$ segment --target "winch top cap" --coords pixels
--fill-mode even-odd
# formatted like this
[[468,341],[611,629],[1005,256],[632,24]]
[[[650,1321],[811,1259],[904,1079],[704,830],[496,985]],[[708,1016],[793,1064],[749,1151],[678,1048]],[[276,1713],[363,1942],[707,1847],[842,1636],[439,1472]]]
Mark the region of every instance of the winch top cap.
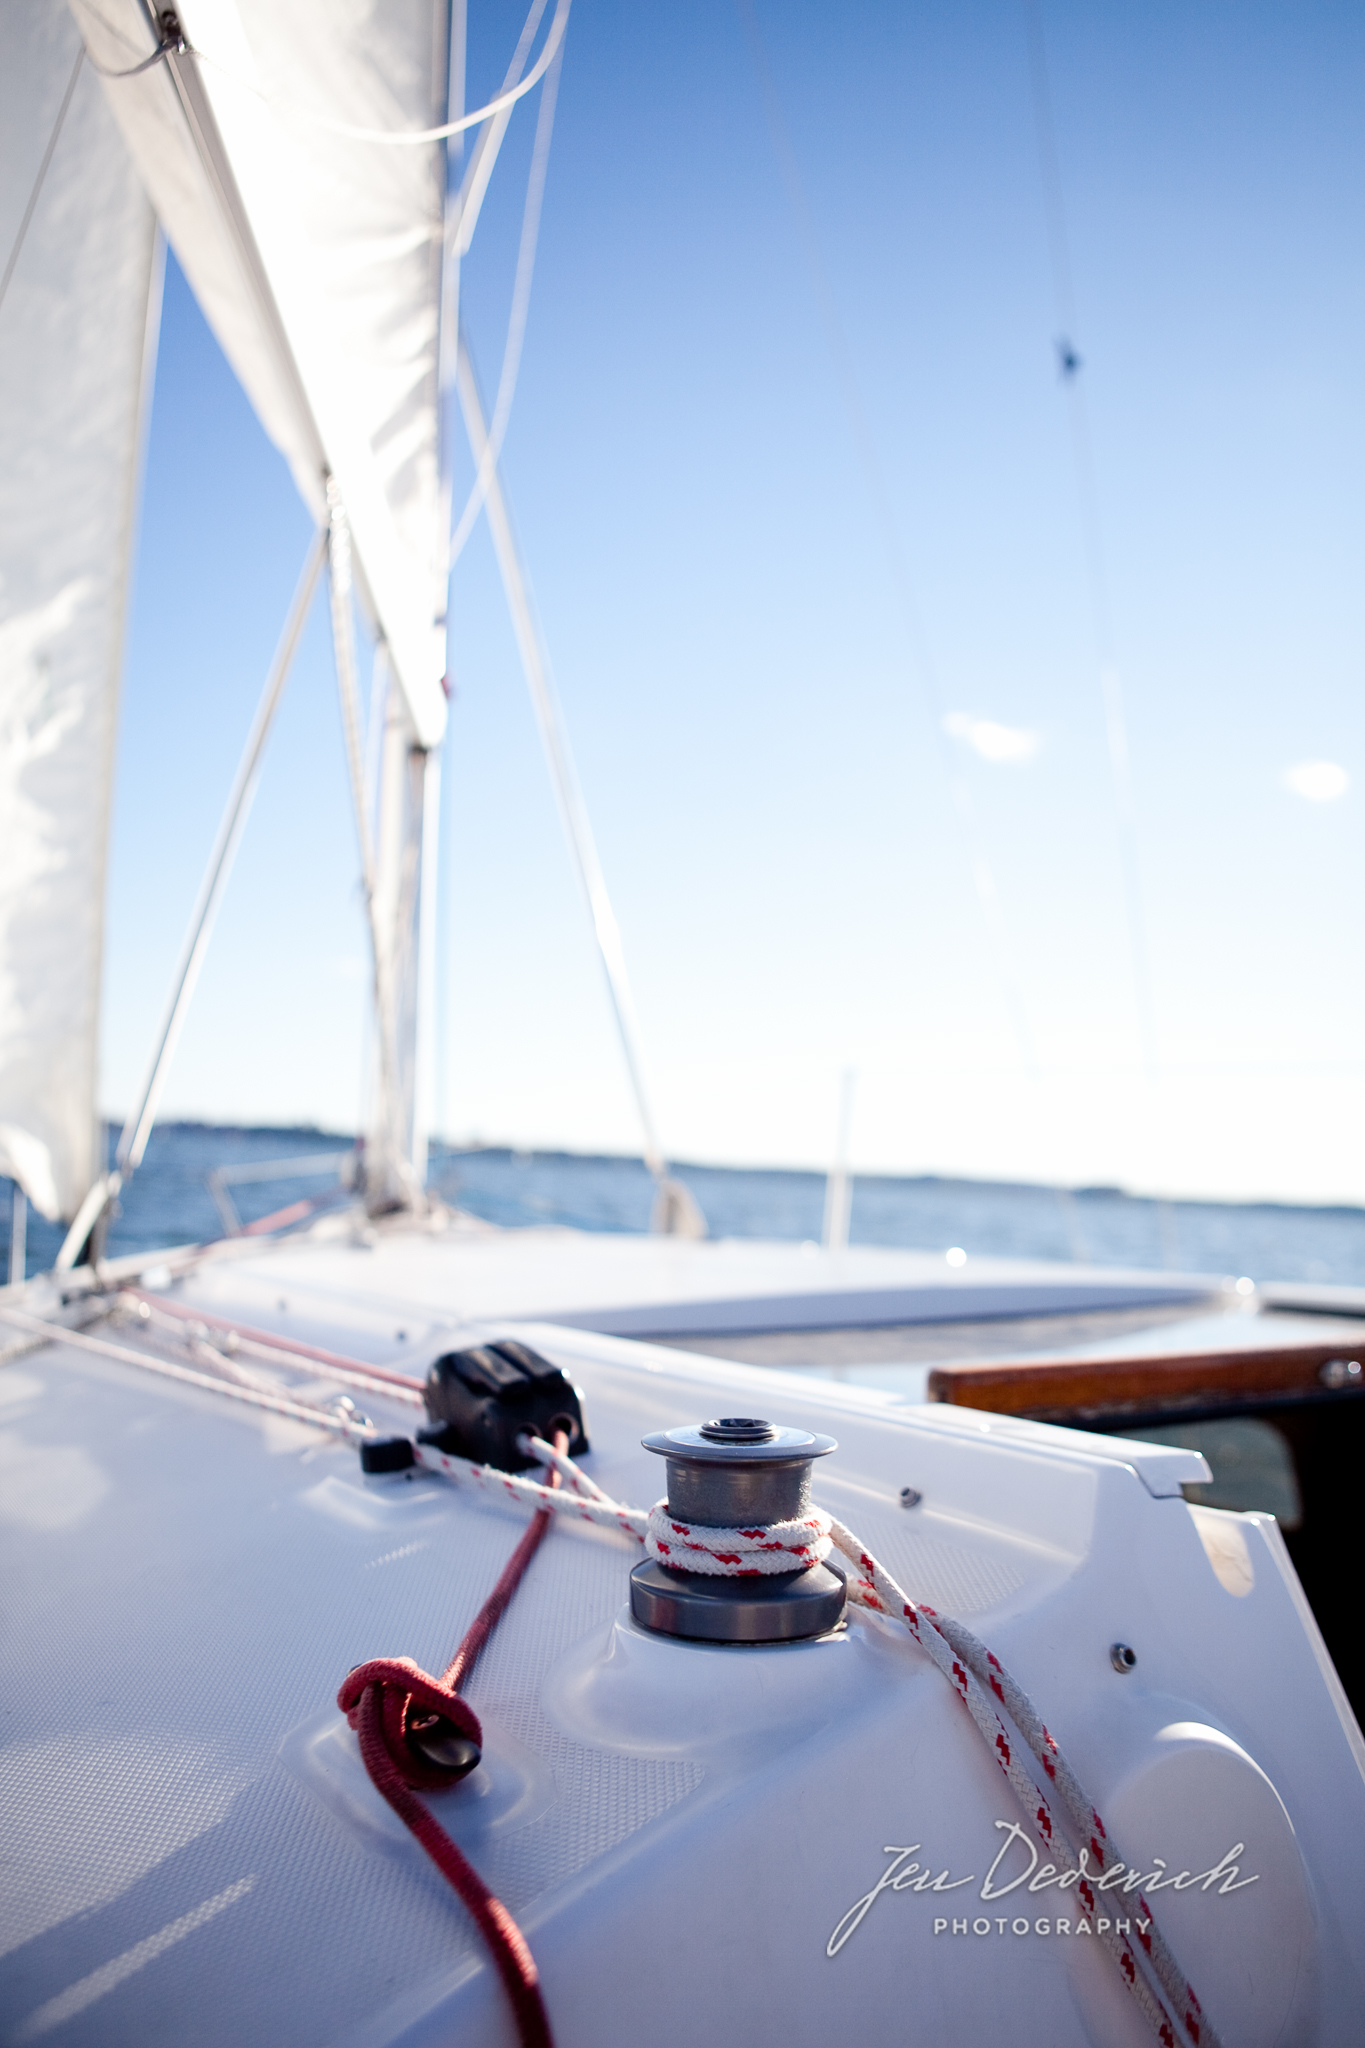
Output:
[[838,1449],[836,1439],[793,1427],[746,1417],[679,1426],[666,1431],[653,1432],[642,1439],[643,1447],[660,1455],[689,1462],[788,1462],[815,1459]]
[[772,1440],[775,1434],[774,1425],[760,1418],[746,1417],[730,1417],[709,1421],[701,1426],[701,1433],[708,1441],[748,1443]]

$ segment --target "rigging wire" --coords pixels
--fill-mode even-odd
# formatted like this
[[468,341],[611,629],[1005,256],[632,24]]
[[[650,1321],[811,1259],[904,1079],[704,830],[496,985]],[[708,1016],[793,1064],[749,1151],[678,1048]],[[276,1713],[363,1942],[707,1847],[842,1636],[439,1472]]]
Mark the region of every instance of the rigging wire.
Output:
[[[457,262],[469,249],[481,208],[512,115],[510,105],[485,125],[480,132],[459,189],[448,209],[445,229],[447,258]],[[533,0],[503,82],[504,94],[520,80],[527,56],[548,0]],[[458,150],[464,145],[457,139]]]
[[87,53],[81,44],[26,206],[0,282],[0,306],[2,306],[23,248],[78,80]]
[[[443,410],[452,397],[456,380],[459,324],[458,287],[460,260],[467,254],[511,116],[510,106],[482,129],[457,192],[448,195],[443,235],[439,387]],[[498,385],[500,403],[519,312],[523,329],[531,279],[522,290],[523,266],[538,160],[542,185],[549,141],[543,97],[528,188],[503,368]],[[518,81],[548,0],[533,0],[503,82],[504,93]],[[443,446],[442,502],[444,540],[441,544],[449,568],[460,549],[451,547],[451,503],[453,487],[448,449],[453,436],[446,429]],[[539,222],[539,197],[537,193],[529,257],[532,265]],[[551,84],[550,122],[558,80],[558,63]],[[463,40],[458,85],[463,92]],[[462,156],[464,142],[456,137],[455,153]],[[453,76],[449,105],[457,105]],[[516,354],[519,360],[521,334],[516,334]],[[470,509],[468,503],[461,517],[461,528]]]
[[[562,29],[541,97],[528,180],[508,327],[491,430],[488,425],[462,324],[455,318],[455,381],[476,470],[475,480],[449,545],[448,570],[452,570],[482,509],[486,514],[562,822],[592,922],[642,1132],[644,1161],[657,1189],[651,1228],[675,1235],[705,1236],[705,1220],[689,1189],[669,1175],[648,1098],[635,1013],[619,931],[599,863],[498,472],[499,457],[515,393],[530,298],[562,56]],[[450,270],[467,249],[510,116],[504,112],[481,135],[452,206],[446,234],[446,259]],[[504,101],[525,59],[547,0],[534,0],[505,80]]]
[[562,45],[543,86],[528,182],[508,329],[494,410],[483,455],[478,464],[476,477],[450,542],[449,566],[452,570],[482,509],[508,426],[518,378],[533,279],[547,167],[553,129]]
[[[668,1176],[645,1081],[638,1027],[619,928],[609,897],[555,694],[548,662],[536,621],[496,463],[490,467],[485,509],[563,826],[592,923],[644,1138],[643,1159],[658,1188],[655,1226],[682,1235],[704,1235],[704,1222],[688,1189]],[[488,445],[485,417],[466,337],[460,333],[457,387],[471,448],[477,463]]]
[[54,1271],[71,1269],[105,1209],[141,1163],[159,1101],[256,790],[265,749],[306,620],[326,552],[326,528],[318,528],[310,545],[220,824],[187,931],[161,1028],[136,1106],[127,1117],[117,1148],[115,1168],[98,1176],[80,1206],[54,1262]]
[[264,750],[311,606],[325,551],[326,529],[319,529],[310,543],[271,668],[223,816],[186,939],[175,986],[140,1102],[127,1120],[117,1148],[118,1168],[125,1178],[140,1164],[162,1086],[204,956],[214,921],[258,783]]
[[1026,1073],[1036,1073],[1037,1063],[1025,1000],[1010,957],[1009,937],[1002,902],[972,793],[948,748],[937,676],[921,618],[911,592],[910,577],[876,441],[869,422],[848,343],[826,272],[814,220],[752,0],[736,0],[759,81],[771,138],[794,219],[867,492],[884,551],[904,636],[932,725],[938,760],[947,782],[992,951],[995,974],[1020,1062]]
[[1072,268],[1040,0],[1023,0],[1034,116],[1055,309],[1059,327],[1054,343],[1067,401],[1076,486],[1080,511],[1096,663],[1098,670],[1118,836],[1131,967],[1140,1047],[1148,1080],[1156,1078],[1160,1067],[1123,688],[1116,660],[1106,560],[1087,407],[1081,373],[1084,363],[1075,341],[1076,327]]

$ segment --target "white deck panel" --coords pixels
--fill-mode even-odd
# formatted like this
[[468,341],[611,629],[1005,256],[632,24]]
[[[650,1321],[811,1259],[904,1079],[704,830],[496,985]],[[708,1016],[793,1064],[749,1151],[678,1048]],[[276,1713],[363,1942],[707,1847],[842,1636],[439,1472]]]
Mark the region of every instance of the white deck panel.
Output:
[[249,1302],[258,1319],[283,1331],[299,1318],[328,1317],[337,1303],[379,1343],[386,1325],[393,1345],[413,1344],[417,1329],[436,1331],[530,1319],[643,1338],[917,1323],[1207,1302],[1221,1284],[1210,1277],[1110,1270],[1021,1260],[981,1259],[953,1268],[941,1254],[858,1247],[839,1252],[754,1240],[692,1241],[554,1229],[380,1233],[362,1253],[343,1232],[203,1266],[181,1283],[181,1297],[211,1309],[219,1301]]
[[[499,1989],[449,1892],[368,1785],[334,1698],[344,1672],[371,1654],[406,1654],[439,1669],[497,1575],[521,1527],[518,1511],[424,1478],[363,1481],[354,1454],[317,1433],[87,1355],[51,1346],[0,1370],[7,1681],[1,1762],[0,2039],[69,2048],[260,2047],[503,2048],[513,2038]],[[773,1650],[711,1649],[644,1635],[628,1619],[629,1540],[573,1525],[552,1530],[469,1689],[486,1728],[488,1764],[433,1805],[523,1925],[537,1957],[559,2048],[625,2048],[676,2031],[734,2048],[819,2048],[858,2038],[974,2048],[1008,2026],[1023,2048],[1134,2048],[1149,2037],[1095,1940],[1050,1932],[1057,1893],[1031,1901],[1023,1937],[978,1896],[1013,1799],[947,1684],[905,1637],[859,1618],[839,1638]],[[921,1600],[968,1620],[1029,1689],[1130,1857],[1201,1871],[1232,1847],[1258,1882],[1230,1896],[1164,1892],[1160,1918],[1229,2048],[1359,2042],[1365,2003],[1356,1897],[1365,1779],[1271,1521],[1195,1514],[1178,1495],[1182,1454],[987,1417],[947,1416],[805,1379],[592,1334],[541,1329],[585,1391],[598,1482],[637,1505],[657,1496],[660,1467],[638,1444],[644,1431],[714,1412],[764,1412],[838,1437],[815,1488]],[[272,1279],[294,1336],[394,1348],[393,1306],[424,1292],[404,1348],[419,1349],[465,1295],[458,1245],[390,1240],[376,1250],[283,1248],[199,1276],[220,1309],[259,1322]],[[825,1953],[833,1926],[886,1867],[885,1844],[920,1844],[990,1934],[934,1933],[934,1896],[887,1893],[835,1959]],[[1107,1654],[1116,1639],[1136,1647],[1137,1670],[1120,1677]]]

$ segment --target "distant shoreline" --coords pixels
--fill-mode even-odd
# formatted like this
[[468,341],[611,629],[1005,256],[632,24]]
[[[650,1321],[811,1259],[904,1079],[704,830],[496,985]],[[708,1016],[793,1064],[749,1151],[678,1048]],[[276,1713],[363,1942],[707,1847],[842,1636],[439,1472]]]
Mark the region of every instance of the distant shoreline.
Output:
[[[938,1172],[900,1173],[854,1166],[849,1169],[851,1179],[888,1188],[1057,1196],[1084,1202],[1100,1200],[1195,1210],[1211,1209],[1302,1216],[1365,1217],[1365,1203],[1318,1202],[1247,1196],[1167,1195],[1110,1184],[1061,1184],[1052,1182],[981,1177]],[[639,1154],[572,1150],[553,1146],[524,1146],[504,1141],[467,1139],[456,1141],[432,1137],[431,1151],[445,1158],[503,1158],[508,1160],[644,1170]],[[307,1123],[246,1123],[170,1118],[155,1126],[160,1134],[175,1132],[208,1136],[316,1141],[334,1149],[354,1144],[355,1133]],[[675,1158],[670,1169],[681,1174],[760,1176],[777,1180],[824,1183],[828,1169],[818,1166],[752,1165]],[[121,1118],[105,1119],[113,1131],[121,1128]]]

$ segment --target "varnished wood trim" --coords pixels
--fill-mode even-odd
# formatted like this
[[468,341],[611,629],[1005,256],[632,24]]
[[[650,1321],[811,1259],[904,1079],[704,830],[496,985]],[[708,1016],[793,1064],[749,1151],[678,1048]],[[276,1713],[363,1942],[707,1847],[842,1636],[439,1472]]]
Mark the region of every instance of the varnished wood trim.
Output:
[[1348,1344],[1342,1341],[1211,1352],[952,1362],[932,1369],[928,1383],[928,1399],[1006,1414],[1060,1416],[1077,1409],[1093,1414],[1116,1410],[1149,1411],[1165,1407],[1324,1392],[1321,1368],[1333,1359],[1358,1357],[1365,1363],[1365,1335]]

